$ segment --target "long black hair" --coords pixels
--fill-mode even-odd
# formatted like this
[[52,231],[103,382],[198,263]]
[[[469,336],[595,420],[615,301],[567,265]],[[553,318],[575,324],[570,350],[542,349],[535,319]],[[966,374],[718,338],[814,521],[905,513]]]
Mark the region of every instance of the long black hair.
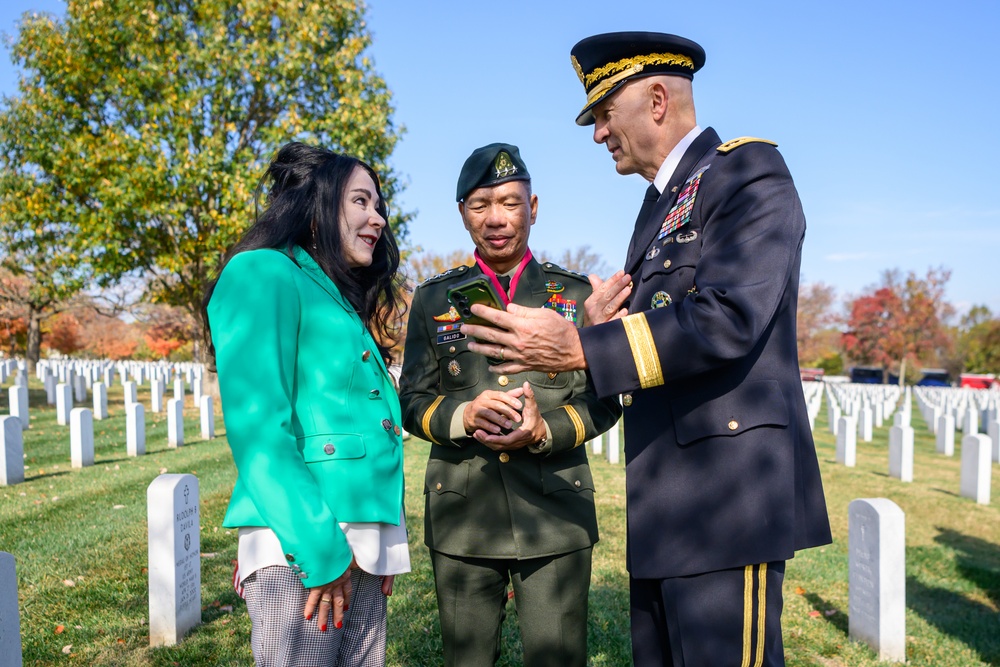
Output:
[[[382,195],[379,178],[371,167],[357,158],[293,141],[280,148],[259,182],[255,194],[255,220],[236,243],[227,251],[219,268],[219,275],[233,256],[241,252],[264,248],[282,249],[294,260],[292,249],[296,244],[306,249],[355,309],[375,339],[384,358],[388,360],[401,328],[403,302],[400,293],[402,278],[398,273],[400,258],[398,247],[388,224],[383,228],[373,250],[372,264],[351,269],[344,255],[340,231],[342,204],[347,184],[357,166],[367,171],[376,186],[377,211],[388,221],[388,211]],[[207,308],[218,277],[207,286],[202,306],[206,340],[212,362],[214,357],[207,314]]]

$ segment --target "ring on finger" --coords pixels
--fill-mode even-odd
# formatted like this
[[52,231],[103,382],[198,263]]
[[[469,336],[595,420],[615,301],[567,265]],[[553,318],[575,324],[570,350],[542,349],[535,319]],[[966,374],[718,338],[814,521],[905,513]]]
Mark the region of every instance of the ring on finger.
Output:
[[322,597],[321,595],[321,602],[330,603],[332,600],[331,596],[327,595],[323,595]]
[[500,352],[499,357],[500,361],[502,362],[504,361],[505,349],[502,345],[499,351]]

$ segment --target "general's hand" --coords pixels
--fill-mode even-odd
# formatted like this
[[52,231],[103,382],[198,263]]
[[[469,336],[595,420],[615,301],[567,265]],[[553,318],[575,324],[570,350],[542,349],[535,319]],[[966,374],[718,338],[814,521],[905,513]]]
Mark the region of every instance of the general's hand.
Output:
[[537,444],[544,440],[546,436],[546,428],[545,423],[540,414],[534,395],[533,390],[528,382],[524,382],[522,390],[524,399],[524,408],[522,412],[522,421],[518,428],[505,435],[494,435],[478,429],[474,434],[475,439],[495,451],[510,451]]
[[327,584],[309,589],[309,595],[304,610],[304,617],[308,620],[312,619],[314,610],[318,610],[316,623],[319,630],[325,632],[327,628],[327,622],[330,612],[333,612],[333,625],[338,628],[342,627],[343,612],[348,609],[352,592],[351,575],[351,570],[358,566],[353,558],[349,568],[338,578]]
[[468,336],[485,342],[469,342],[469,350],[502,361],[490,367],[490,371],[497,374],[505,374],[534,370],[546,372],[560,372],[577,370],[586,368],[586,363],[576,326],[553,310],[544,308],[529,308],[510,303],[505,312],[478,304],[473,304],[472,312],[497,327],[463,324],[460,330]]
[[520,387],[508,392],[485,390],[465,407],[463,414],[463,423],[466,433],[471,434],[477,431],[487,432],[497,434],[504,430],[511,429],[515,423],[520,421],[522,404],[518,398],[524,393]]
[[586,299],[584,307],[585,313],[585,326],[602,323],[623,317],[627,314],[627,309],[621,307],[632,292],[632,277],[620,269],[606,281],[602,281],[599,277],[593,274],[588,276],[594,292]]

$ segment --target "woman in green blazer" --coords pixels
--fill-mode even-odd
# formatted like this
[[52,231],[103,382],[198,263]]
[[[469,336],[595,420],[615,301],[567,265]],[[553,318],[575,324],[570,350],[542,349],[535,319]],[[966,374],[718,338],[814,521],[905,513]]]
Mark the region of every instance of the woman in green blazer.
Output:
[[387,349],[379,343],[391,340],[399,321],[398,249],[386,221],[387,214],[376,173],[357,159],[294,142],[280,149],[257,190],[267,189],[266,208],[227,255],[218,279],[207,291],[205,311],[218,374],[227,435],[238,473],[223,526],[239,529],[239,555],[236,578],[244,593],[253,625],[251,642],[257,666],[384,664],[386,597],[391,594],[393,575],[410,570],[403,514],[402,441],[398,398],[385,364]]

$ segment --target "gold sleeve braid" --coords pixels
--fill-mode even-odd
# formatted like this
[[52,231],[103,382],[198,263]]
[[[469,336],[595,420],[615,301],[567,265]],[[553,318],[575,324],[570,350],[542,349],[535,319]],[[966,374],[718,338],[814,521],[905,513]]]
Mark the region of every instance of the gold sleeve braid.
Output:
[[641,387],[646,388],[662,385],[664,381],[663,373],[652,334],[644,313],[638,313],[624,317],[622,320],[637,371]]
[[421,421],[421,427],[426,437],[435,444],[441,444],[432,434],[430,428],[431,419],[435,411],[445,397],[441,395],[434,399],[434,400],[425,412]]
[[585,441],[586,430],[582,419],[577,410],[570,405],[563,406],[573,425],[575,430],[575,435],[574,448],[580,445]]

